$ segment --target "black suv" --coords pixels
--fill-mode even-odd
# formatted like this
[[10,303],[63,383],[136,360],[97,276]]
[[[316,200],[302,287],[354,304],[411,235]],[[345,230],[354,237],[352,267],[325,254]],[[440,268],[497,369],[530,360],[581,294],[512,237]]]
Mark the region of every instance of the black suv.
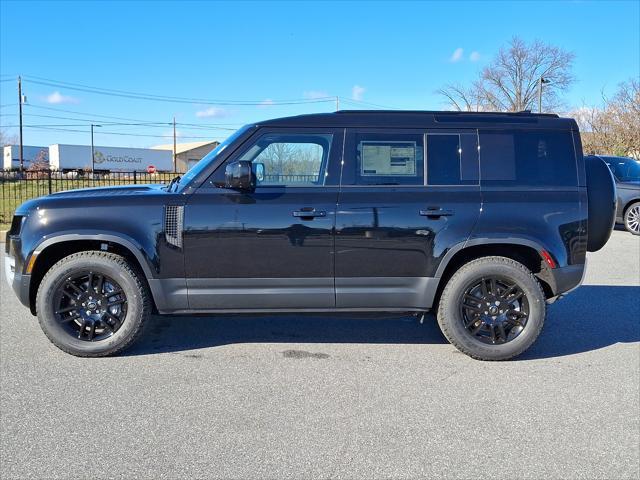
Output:
[[121,351],[135,340],[150,314],[302,312],[424,312],[435,309],[443,334],[461,351],[477,359],[502,360],[520,354],[534,342],[544,323],[546,305],[579,285],[585,269],[585,252],[600,249],[610,235],[615,213],[615,188],[609,168],[599,159],[585,163],[576,121],[551,115],[491,113],[347,111],[282,118],[244,126],[180,178],[164,186],[131,186],[62,192],[26,202],[16,212],[6,243],[6,276],[20,300],[36,314],[47,337],[62,350],[78,356],[104,356]]
[[640,235],[640,160],[627,157],[607,156],[599,155],[600,158],[605,161],[614,174],[617,190],[618,205],[617,209],[616,222],[624,225],[627,231],[635,235]]

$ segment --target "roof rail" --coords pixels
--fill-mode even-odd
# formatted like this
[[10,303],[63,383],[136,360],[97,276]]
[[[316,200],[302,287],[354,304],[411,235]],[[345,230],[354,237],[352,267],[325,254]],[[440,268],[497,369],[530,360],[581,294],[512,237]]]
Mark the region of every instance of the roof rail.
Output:
[[558,118],[559,116],[554,113],[534,113],[530,110],[526,110],[514,112],[494,111],[477,112],[469,111],[458,111],[452,110],[444,111],[422,110],[375,110],[371,109],[363,110],[354,110],[349,109],[345,110],[339,110],[333,113],[342,114],[421,114],[461,116],[467,116],[484,115],[489,116],[493,115],[512,116],[538,116]]

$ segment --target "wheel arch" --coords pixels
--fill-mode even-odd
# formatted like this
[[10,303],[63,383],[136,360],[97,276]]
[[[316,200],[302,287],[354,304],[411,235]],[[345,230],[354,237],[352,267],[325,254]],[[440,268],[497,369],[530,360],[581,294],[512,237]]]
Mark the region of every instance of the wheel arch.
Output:
[[29,306],[32,314],[36,314],[35,300],[39,286],[45,274],[53,265],[66,256],[83,251],[106,251],[120,255],[127,259],[134,268],[141,272],[148,287],[148,280],[153,277],[152,271],[142,252],[142,248],[131,239],[116,235],[98,233],[100,234],[63,234],[48,238],[41,242],[31,254],[27,263],[33,262],[30,273],[29,294]]
[[546,250],[542,245],[529,239],[511,238],[503,239],[475,239],[457,244],[449,250],[441,262],[435,275],[439,279],[438,286],[434,300],[434,305],[438,304],[442,291],[453,274],[463,265],[478,258],[489,256],[502,256],[517,261],[525,266],[537,277],[540,282],[546,297],[550,298],[554,296],[552,285],[553,284],[551,270],[540,253]]

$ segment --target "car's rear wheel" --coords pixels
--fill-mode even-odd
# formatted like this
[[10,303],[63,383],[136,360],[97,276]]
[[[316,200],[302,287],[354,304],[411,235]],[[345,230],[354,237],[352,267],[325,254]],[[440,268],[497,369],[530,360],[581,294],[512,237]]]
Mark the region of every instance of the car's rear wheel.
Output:
[[56,263],[46,274],[39,287],[36,302],[37,313],[41,327],[51,342],[64,351],[77,356],[94,357],[116,354],[131,345],[139,335],[151,309],[150,297],[146,285],[141,276],[123,257],[110,253],[94,251],[85,251],[68,256]]
[[624,220],[625,228],[631,233],[635,235],[640,235],[640,202],[635,202],[628,207],[625,213]]
[[457,349],[474,358],[484,360],[505,360],[521,354],[536,340],[543,326],[546,308],[545,296],[535,276],[522,264],[506,257],[485,257],[473,261],[465,265],[454,274],[445,287],[441,296],[437,317],[442,332]]

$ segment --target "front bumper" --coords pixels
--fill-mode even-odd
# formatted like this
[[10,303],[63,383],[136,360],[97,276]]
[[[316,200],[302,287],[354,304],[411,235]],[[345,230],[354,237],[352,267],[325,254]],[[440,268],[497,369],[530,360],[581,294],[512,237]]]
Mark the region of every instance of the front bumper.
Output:
[[30,308],[30,286],[31,276],[21,273],[20,268],[16,266],[15,258],[10,255],[5,253],[4,258],[4,275],[6,280],[13,290],[22,304]]

